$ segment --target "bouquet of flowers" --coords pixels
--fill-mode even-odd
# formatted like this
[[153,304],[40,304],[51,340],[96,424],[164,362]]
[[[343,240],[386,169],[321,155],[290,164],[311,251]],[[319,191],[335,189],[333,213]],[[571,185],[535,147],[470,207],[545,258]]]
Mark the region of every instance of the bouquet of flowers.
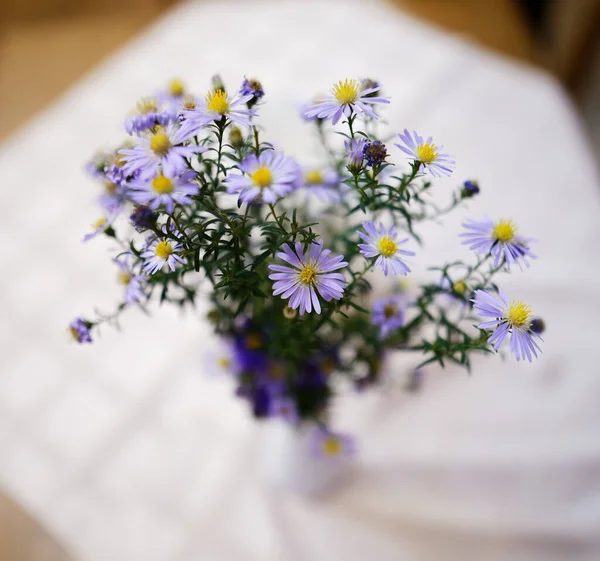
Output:
[[465,222],[461,240],[474,252],[472,262],[450,261],[433,267],[437,279],[406,291],[397,281],[385,297],[373,299],[370,279],[377,269],[388,278],[410,275],[412,262],[419,258],[419,225],[452,211],[480,192],[477,182],[468,180],[447,195],[447,205],[440,207],[431,200],[432,179],[453,174],[455,163],[434,140],[407,131],[384,138],[378,133],[379,110],[389,103],[374,80],[345,79],[333,85],[331,95],[306,103],[301,116],[314,127],[323,161],[321,166],[308,168],[270,143],[257,121],[265,95],[260,81],[246,78],[237,92],[228,90],[217,75],[204,98],[189,94],[177,79],[156,96],[142,99],[124,124],[129,138],[113,151],[97,155],[88,168],[104,187],[100,201],[104,214],[84,240],[103,236],[115,246],[114,260],[124,296],[113,313],[74,319],[69,328],[75,341],[92,342],[92,334],[104,323],[116,323],[118,316],[133,305],[146,309],[153,302],[195,307],[200,292],[212,303],[208,318],[229,349],[218,362],[232,374],[237,395],[248,402],[255,418],[279,417],[295,424],[310,420],[316,424],[320,449],[327,456],[343,455],[352,447],[349,440],[328,427],[328,413],[332,398],[340,387],[365,388],[381,380],[384,357],[391,351],[422,354],[420,365],[451,362],[470,368],[472,353],[498,351],[507,338],[516,360],[537,358],[543,323],[524,302],[509,299],[494,282],[498,273],[531,264],[533,239],[520,236],[513,220],[483,218]]

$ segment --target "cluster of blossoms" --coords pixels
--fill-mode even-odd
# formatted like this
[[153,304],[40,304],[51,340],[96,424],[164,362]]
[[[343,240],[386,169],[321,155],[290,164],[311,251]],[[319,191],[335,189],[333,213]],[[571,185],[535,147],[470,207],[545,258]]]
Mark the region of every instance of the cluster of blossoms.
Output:
[[[116,246],[117,281],[124,287],[123,298],[115,313],[93,319],[76,318],[69,331],[77,342],[91,342],[94,330],[132,306],[147,306],[151,300],[193,306],[203,285],[212,287],[206,294],[213,306],[209,316],[216,332],[228,342],[226,354],[218,362],[234,376],[238,396],[248,401],[255,417],[280,417],[293,424],[310,419],[327,428],[328,409],[341,377],[350,378],[358,391],[380,380],[385,356],[391,350],[423,353],[422,364],[451,361],[469,368],[472,353],[499,349],[508,336],[509,348],[518,360],[537,358],[543,323],[524,302],[510,301],[496,287],[495,276],[516,266],[530,267],[533,240],[519,235],[513,220],[466,220],[462,240],[475,254],[473,265],[455,261],[437,268],[442,277],[407,291],[392,287],[391,293],[378,300],[371,300],[371,273],[378,270],[388,280],[409,275],[421,241],[417,226],[451,211],[479,193],[477,181],[467,180],[447,196],[449,203],[441,209],[433,203],[430,177],[452,176],[456,162],[432,139],[404,129],[390,148],[376,134],[379,110],[389,103],[374,80],[345,79],[332,86],[331,95],[306,104],[301,114],[305,121],[315,123],[323,151],[323,165],[308,167],[263,141],[256,123],[265,93],[259,80],[245,78],[237,91],[229,91],[217,76],[204,96],[192,95],[178,79],[156,95],[142,99],[123,125],[129,136],[115,150],[96,156],[87,169],[104,185],[99,201],[103,214],[83,240],[105,236]],[[353,449],[347,438],[322,427],[315,441],[326,457],[342,456]],[[345,138],[336,146],[327,121]],[[318,211],[307,204],[314,194],[319,202]],[[473,312],[486,320],[473,328]],[[421,368],[410,379],[421,380]],[[447,307],[457,310],[453,321]]]

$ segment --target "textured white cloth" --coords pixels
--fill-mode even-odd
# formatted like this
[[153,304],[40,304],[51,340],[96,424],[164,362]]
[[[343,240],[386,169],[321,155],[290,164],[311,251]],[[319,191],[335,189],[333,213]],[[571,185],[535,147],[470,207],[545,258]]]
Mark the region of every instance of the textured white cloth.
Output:
[[[0,484],[30,509],[84,561],[233,561],[432,560],[483,559],[487,561],[594,560],[600,559],[600,363],[598,359],[599,183],[593,159],[571,103],[554,79],[533,69],[503,60],[405,17],[376,1],[214,1],[181,6],[76,86],[0,149],[2,266],[0,286]],[[217,70],[233,85],[245,74],[262,79],[269,103],[261,111],[265,134],[287,152],[310,159],[316,157],[308,126],[296,118],[298,104],[344,76],[368,76],[380,80],[393,102],[386,114],[391,132],[413,128],[440,141],[459,163],[455,177],[436,183],[440,194],[467,178],[479,178],[483,193],[470,204],[469,214],[515,218],[523,235],[539,238],[538,259],[530,270],[501,279],[509,295],[527,301],[548,323],[543,356],[532,365],[494,357],[478,360],[471,378],[461,371],[429,370],[423,394],[408,396],[396,387],[383,394],[343,398],[337,406],[338,428],[358,434],[361,449],[354,475],[343,490],[317,501],[268,491],[255,475],[260,431],[233,395],[229,380],[206,377],[215,342],[206,323],[162,308],[151,319],[134,312],[123,318],[124,334],[106,328],[93,346],[67,345],[64,327],[73,316],[91,311],[95,304],[108,311],[119,295],[105,241],[80,244],[81,236],[96,217],[93,182],[85,177],[81,164],[98,148],[120,140],[120,121],[135,100],[177,75],[201,93]],[[424,231],[428,247],[415,258],[420,267],[465,254],[457,238],[462,213]],[[400,377],[411,359],[399,359],[395,373]]]

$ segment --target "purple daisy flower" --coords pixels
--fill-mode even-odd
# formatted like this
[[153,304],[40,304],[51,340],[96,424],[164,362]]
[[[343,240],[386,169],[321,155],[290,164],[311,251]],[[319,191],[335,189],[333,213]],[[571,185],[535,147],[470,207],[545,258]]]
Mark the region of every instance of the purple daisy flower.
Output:
[[164,128],[160,127],[152,132],[138,138],[135,148],[124,148],[119,151],[125,162],[123,170],[126,175],[134,175],[139,172],[141,177],[147,178],[156,175],[159,164],[162,168],[163,173],[173,176],[184,171],[187,167],[187,160],[195,155],[207,151],[205,147],[191,144],[184,147],[183,143],[189,140],[190,136],[182,129],[174,125],[170,125]]
[[331,461],[339,461],[354,455],[356,448],[355,442],[353,438],[349,436],[333,432],[320,427],[315,427],[311,436],[311,449],[314,455],[319,458]]
[[92,225],[93,231],[89,233],[84,236],[82,241],[86,242],[90,240],[103,233],[111,227],[114,216],[102,216]]
[[[153,236],[149,241],[146,249],[142,252],[141,256],[144,261],[143,271],[148,274],[153,274],[162,269],[166,265],[171,271],[175,270],[177,263],[185,263],[184,259],[179,255],[183,249],[183,245],[179,242],[170,238],[161,239]],[[179,237],[177,232],[174,232],[175,236]]]
[[403,134],[398,135],[403,144],[396,144],[397,147],[416,161],[420,162],[424,169],[434,177],[449,176],[453,173],[455,166],[455,161],[451,159],[448,154],[441,153],[443,146],[436,146],[430,136],[426,141],[414,131],[412,136],[406,128]]
[[502,219],[496,222],[492,221],[488,216],[481,221],[467,220],[462,226],[468,231],[459,235],[463,238],[463,244],[468,245],[470,249],[485,254],[490,253],[494,258],[494,267],[497,267],[504,257],[508,269],[515,262],[522,269],[522,263],[529,267],[529,260],[538,258],[529,250],[529,244],[537,241],[530,238],[525,238],[517,235],[517,225],[511,220]]
[[510,351],[514,353],[517,360],[526,359],[530,362],[537,357],[541,350],[534,338],[542,339],[532,330],[533,315],[530,307],[520,301],[509,301],[503,292],[499,291],[499,300],[484,290],[476,290],[472,300],[474,309],[481,318],[493,318],[477,326],[480,329],[489,329],[493,328],[493,332],[488,341],[493,347],[497,351],[510,333]]
[[321,314],[321,307],[318,296],[328,302],[334,299],[339,300],[342,296],[347,282],[343,274],[332,272],[346,267],[348,263],[343,260],[343,256],[331,256],[331,251],[327,249],[323,250],[323,242],[312,243],[305,253],[301,242],[296,242],[295,247],[287,245],[283,248],[283,252],[277,252],[277,257],[289,263],[292,267],[273,264],[269,265],[269,269],[275,271],[268,277],[275,282],[273,286],[273,292],[275,296],[280,295],[284,299],[290,299],[288,306],[293,309],[299,308],[300,316],[307,312],[311,312],[313,308],[317,314]]
[[159,106],[158,101],[154,98],[144,98],[137,102],[135,111],[125,120],[125,129],[129,135],[140,134],[150,130],[157,126],[163,127],[174,121],[174,116],[164,109]]
[[408,241],[408,238],[399,241],[397,231],[393,225],[388,230],[381,222],[377,228],[372,221],[363,222],[363,227],[365,232],[359,231],[358,234],[361,239],[367,243],[358,245],[361,253],[368,259],[377,258],[375,265],[380,267],[387,277],[390,268],[394,275],[405,275],[409,273],[410,269],[405,262],[401,259],[400,255],[414,256],[415,252],[400,249],[400,246]]
[[350,172],[357,173],[362,169],[364,158],[364,148],[367,143],[367,139],[360,137],[362,138],[355,138],[349,141],[345,141],[345,146],[349,162]]
[[192,202],[190,196],[198,193],[199,189],[198,185],[191,181],[197,176],[195,170],[188,170],[181,174],[170,174],[166,172],[160,172],[152,178],[144,180],[142,179],[134,180],[131,184],[131,198],[134,202],[148,207],[153,210],[158,209],[162,204],[168,213],[172,213],[174,208],[174,204],[184,205]]
[[292,191],[296,186],[299,175],[299,166],[291,157],[285,157],[283,153],[278,153],[273,150],[265,150],[258,157],[251,153],[238,167],[244,174],[230,174],[225,180],[227,192],[233,194],[239,193],[239,201],[249,203],[259,197],[263,202],[271,204]]
[[110,215],[118,214],[122,211],[125,204],[128,199],[127,192],[127,186],[123,183],[116,183],[106,180],[104,183],[105,192],[99,197],[100,206]]
[[404,324],[405,318],[406,299],[403,294],[393,295],[393,296],[377,300],[373,305],[372,324],[380,327],[380,336],[382,339],[388,336],[393,331],[399,328]]
[[341,199],[340,182],[340,177],[338,173],[335,169],[329,169],[322,171],[320,169],[314,168],[304,172],[302,187],[306,188],[309,194],[313,194],[324,201],[337,201]]
[[261,82],[254,78],[250,79],[249,80],[245,76],[239,91],[239,92],[242,97],[251,96],[251,99],[247,103],[248,107],[251,108],[263,97],[264,97],[265,93]]
[[158,217],[156,213],[155,213],[147,207],[142,205],[134,206],[133,212],[130,215],[130,221],[137,232],[141,233],[154,227]]
[[165,90],[161,91],[157,96],[161,103],[165,105],[168,113],[172,116],[173,120],[175,120],[184,99],[187,94],[185,84],[180,80],[175,78],[169,82]]
[[369,105],[384,104],[389,103],[389,98],[385,97],[374,97],[371,95],[379,90],[379,86],[366,89],[362,89],[360,82],[354,79],[348,79],[337,82],[331,89],[331,95],[310,105],[304,112],[304,117],[309,120],[315,118],[326,119],[330,119],[335,126],[342,116],[348,117],[353,113],[359,114],[363,113],[375,119],[379,119],[377,115]]
[[90,330],[91,325],[87,322],[80,318],[76,318],[70,323],[69,328],[69,332],[75,341],[79,343],[92,342]]
[[145,277],[134,273],[131,266],[131,254],[127,254],[114,259],[113,262],[118,266],[119,270],[117,277],[118,282],[125,287],[125,291],[124,300],[126,304],[130,304],[139,303],[147,297],[141,287],[145,282]]
[[95,154],[92,159],[85,165],[85,169],[87,173],[94,177],[103,178],[105,174],[105,169],[110,161],[110,154],[101,152]]
[[251,126],[251,117],[255,116],[254,111],[247,108],[246,103],[255,97],[251,94],[241,96],[231,97],[223,89],[216,89],[209,92],[203,101],[195,101],[192,108],[184,103],[180,115],[183,129],[191,135],[195,135],[211,123],[220,121],[224,118],[237,125],[247,127]]

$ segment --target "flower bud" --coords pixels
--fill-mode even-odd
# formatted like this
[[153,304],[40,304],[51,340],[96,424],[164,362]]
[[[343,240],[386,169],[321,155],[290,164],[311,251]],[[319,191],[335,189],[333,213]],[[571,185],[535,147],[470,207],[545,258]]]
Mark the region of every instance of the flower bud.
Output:
[[242,132],[239,128],[234,126],[231,129],[229,136],[229,141],[232,146],[236,149],[240,149],[244,144],[244,138]]
[[250,79],[244,78],[242,85],[240,89],[240,94],[243,96],[251,95],[253,96],[247,103],[248,108],[250,109],[257,103],[259,99],[263,97],[265,93],[261,82],[256,79]]
[[480,192],[480,189],[477,181],[473,180],[466,180],[463,185],[463,187],[461,191],[461,195],[463,199],[472,197]]
[[368,165],[372,167],[377,167],[384,163],[388,155],[387,153],[386,146],[382,142],[377,140],[373,142],[368,142],[364,145],[363,150],[363,154],[366,160]]
[[146,206],[142,205],[139,205],[134,207],[135,208],[130,216],[130,220],[136,231],[141,233],[149,229],[151,229],[155,226],[157,218],[156,214]]
[[288,306],[286,306],[283,311],[283,314],[285,318],[290,319],[294,319],[297,315],[297,311],[294,309]]
[[[366,90],[380,87],[379,83],[375,80],[368,78],[366,78],[361,81],[361,88],[363,91]],[[382,95],[379,90],[366,94],[365,98],[366,97],[374,97]]]
[[530,326],[530,330],[534,333],[539,335],[545,331],[545,322],[540,318],[534,318],[531,322]]
[[215,91],[221,90],[221,91],[225,92],[226,90],[225,86],[221,77],[218,73],[212,77],[211,81],[212,85],[212,89]]

